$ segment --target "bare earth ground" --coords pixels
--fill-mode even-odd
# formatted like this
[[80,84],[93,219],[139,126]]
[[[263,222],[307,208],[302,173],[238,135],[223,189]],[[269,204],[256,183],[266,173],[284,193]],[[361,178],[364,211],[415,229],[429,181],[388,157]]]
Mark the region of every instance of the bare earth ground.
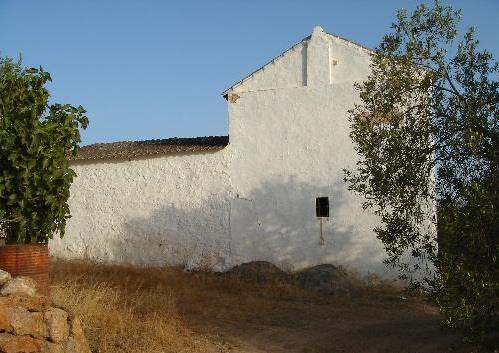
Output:
[[365,352],[393,353],[474,352],[473,348],[462,344],[459,336],[440,329],[438,311],[420,298],[409,296],[393,288],[387,287],[372,289],[366,288],[356,293],[333,296],[319,295],[285,284],[266,285],[248,282],[209,273],[187,273],[177,268],[149,269],[62,262],[53,262],[51,270],[51,295],[57,303],[73,310],[82,318],[93,352],[207,352],[259,353],[264,352],[308,353]]

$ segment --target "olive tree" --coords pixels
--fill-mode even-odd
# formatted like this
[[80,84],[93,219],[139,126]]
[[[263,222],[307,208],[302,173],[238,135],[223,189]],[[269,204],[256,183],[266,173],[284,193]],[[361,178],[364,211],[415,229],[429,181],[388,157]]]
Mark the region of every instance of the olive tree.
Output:
[[51,79],[50,75],[41,68],[23,68],[21,61],[0,57],[0,227],[6,236],[7,243],[44,243],[56,233],[64,235],[66,220],[70,215],[68,203],[70,185],[75,174],[68,164],[68,153],[75,153],[81,140],[79,129],[87,127],[89,121],[82,106],[74,107],[70,105],[53,104],[49,105],[49,93],[45,86]]
[[[416,282],[424,284],[438,304],[448,326],[466,329],[470,337],[480,337],[497,325],[499,282],[498,256],[499,252],[499,205],[498,201],[499,179],[498,159],[499,67],[489,52],[479,49],[474,28],[469,28],[462,37],[457,33],[461,12],[436,1],[433,6],[420,5],[410,14],[404,10],[399,11],[392,28],[372,55],[371,73],[367,80],[357,85],[361,100],[350,112],[351,137],[360,158],[354,169],[345,171],[345,177],[350,189],[364,196],[364,207],[371,209],[380,217],[381,223],[375,230],[378,238],[383,242],[388,255],[386,263],[399,267]],[[416,281],[415,271],[421,274],[424,263],[435,266],[423,276],[424,281]]]

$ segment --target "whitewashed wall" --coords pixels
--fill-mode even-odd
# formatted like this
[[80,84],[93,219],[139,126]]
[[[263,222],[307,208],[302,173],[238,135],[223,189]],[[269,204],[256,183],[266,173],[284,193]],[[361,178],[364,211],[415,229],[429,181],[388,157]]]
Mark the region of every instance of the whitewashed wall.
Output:
[[[71,189],[72,196],[70,202],[73,218],[69,221],[66,239],[50,242],[52,254],[67,258],[88,258],[102,261],[150,265],[181,264],[191,267],[210,265],[215,269],[222,269],[251,260],[267,260],[287,269],[298,269],[321,263],[341,264],[365,274],[371,272],[391,276],[382,263],[385,254],[382,245],[371,231],[378,221],[375,216],[361,209],[361,199],[348,191],[343,179],[343,169],[354,166],[356,155],[349,136],[347,112],[358,98],[352,84],[365,78],[369,71],[370,51],[315,28],[311,39],[303,41],[228,91],[230,144],[222,151],[209,154],[167,156],[143,160],[76,165],[77,178]],[[315,216],[315,198],[326,195],[330,200],[330,220],[324,220],[321,235],[320,222]]]
[[[349,134],[347,112],[358,98],[353,86],[354,81],[365,80],[369,71],[369,51],[346,41],[322,32],[318,27],[309,41],[302,42],[261,70],[229,91],[227,95],[237,94],[235,101],[229,104],[230,128],[230,172],[235,198],[231,203],[231,220],[233,263],[251,260],[267,260],[289,269],[298,269],[321,263],[332,263],[345,265],[364,274],[371,272],[389,275],[382,262],[385,255],[381,242],[377,240],[372,230],[377,223],[377,217],[361,209],[361,199],[348,191],[343,179],[343,169],[354,166],[356,156]],[[323,221],[321,236],[320,220],[316,218],[315,198],[326,195],[330,201],[330,219]],[[280,72],[279,82],[287,82],[283,87],[269,86],[270,77],[274,77],[276,70]],[[279,71],[282,62],[286,62],[286,72]],[[296,79],[299,73],[304,73],[302,81]],[[281,76],[288,72],[288,79]],[[306,49],[306,60],[302,59]]]
[[69,201],[72,217],[68,222],[66,238],[50,241],[50,249],[53,256],[64,258],[84,258],[104,262],[149,265],[184,265],[188,267],[210,266],[219,269],[223,268],[229,251],[229,191],[228,162],[225,149],[214,153],[175,155],[131,161],[91,163],[72,165],[78,176],[71,187],[71,197]]

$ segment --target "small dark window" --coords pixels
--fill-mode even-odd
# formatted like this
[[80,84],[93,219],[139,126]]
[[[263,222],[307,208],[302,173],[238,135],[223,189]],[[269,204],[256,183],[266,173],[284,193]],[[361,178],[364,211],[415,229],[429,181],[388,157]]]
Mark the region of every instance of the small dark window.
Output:
[[328,197],[317,197],[316,200],[316,216],[319,217],[329,217],[329,201]]

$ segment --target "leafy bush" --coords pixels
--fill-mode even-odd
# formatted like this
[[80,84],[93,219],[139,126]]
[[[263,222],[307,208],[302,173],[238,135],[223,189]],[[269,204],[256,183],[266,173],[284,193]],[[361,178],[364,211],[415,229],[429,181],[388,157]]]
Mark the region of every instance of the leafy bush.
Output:
[[56,233],[64,235],[66,220],[70,215],[68,203],[70,185],[76,173],[68,165],[68,154],[76,152],[81,141],[79,129],[87,127],[88,123],[84,108],[58,104],[48,105],[49,93],[45,85],[51,78],[49,73],[40,68],[23,68],[21,60],[15,61],[9,58],[0,58],[0,226],[6,235],[8,243],[45,243]]

